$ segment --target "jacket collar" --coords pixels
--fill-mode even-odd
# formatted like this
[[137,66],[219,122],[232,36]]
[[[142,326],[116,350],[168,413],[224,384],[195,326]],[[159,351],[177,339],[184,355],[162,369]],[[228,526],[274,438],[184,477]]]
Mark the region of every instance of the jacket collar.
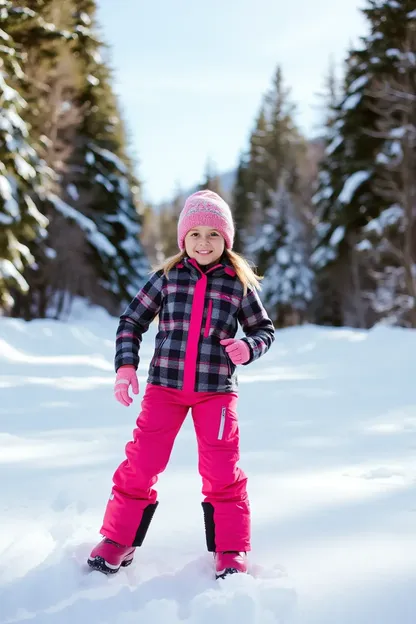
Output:
[[[221,275],[225,274],[235,278],[236,272],[229,261],[225,255],[223,255],[214,266],[209,270],[209,274]],[[176,265],[178,269],[185,268],[189,270],[192,273],[199,275],[203,272],[195,260],[185,256],[183,260]]]

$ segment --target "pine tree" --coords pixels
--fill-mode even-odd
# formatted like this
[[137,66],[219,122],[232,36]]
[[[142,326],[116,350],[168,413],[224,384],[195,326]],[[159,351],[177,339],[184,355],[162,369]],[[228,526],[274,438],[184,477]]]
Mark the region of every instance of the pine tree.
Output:
[[416,222],[415,208],[416,204],[416,66],[415,62],[416,38],[416,12],[413,19],[409,21],[407,36],[400,49],[392,49],[390,54],[396,58],[396,77],[385,74],[369,93],[374,102],[373,109],[378,116],[377,130],[372,134],[382,140],[381,150],[377,155],[373,189],[378,196],[386,201],[386,206],[377,218],[371,220],[364,228],[360,248],[367,261],[368,270],[374,278],[375,289],[365,294],[378,318],[387,318],[392,322],[416,327],[416,251],[414,234]]
[[[370,324],[375,320],[371,305],[364,304],[362,294],[370,289],[373,276],[369,275],[361,250],[362,229],[389,206],[387,199],[377,191],[380,166],[376,159],[382,149],[383,139],[378,132],[380,115],[375,106],[371,93],[382,76],[395,80],[398,70],[396,51],[402,49],[409,23],[415,20],[413,0],[370,0],[364,12],[369,21],[370,34],[363,38],[361,47],[351,51],[347,60],[343,99],[338,108],[331,145],[328,149],[323,171],[327,190],[320,198],[319,205],[321,215],[319,251],[315,255],[322,267],[331,263],[344,285],[343,323],[364,326]],[[352,300],[352,309],[348,312],[345,307]]]
[[[86,262],[96,277],[76,286],[78,293],[87,296],[104,305],[111,311],[116,312],[136,293],[148,270],[148,264],[140,244],[139,238],[141,230],[139,185],[132,172],[132,165],[125,152],[126,140],[115,97],[111,88],[111,74],[101,55],[102,43],[96,36],[95,17],[95,3],[91,0],[73,0],[75,10],[73,14],[75,38],[74,52],[79,73],[79,85],[76,105],[83,113],[82,120],[77,129],[76,147],[69,160],[67,173],[63,177],[64,194],[61,198],[82,214],[84,219],[77,219],[79,227],[84,231],[88,244]],[[68,217],[68,211],[60,200],[54,206]]]
[[249,169],[248,156],[245,154],[241,154],[239,162],[235,182],[233,188],[231,205],[235,227],[234,249],[237,253],[244,254],[248,240],[248,230],[251,214],[251,208],[249,178]]
[[[31,127],[31,135],[36,142],[37,150],[48,167],[51,176],[43,184],[43,203],[37,207],[49,218],[48,236],[44,238],[35,238],[29,246],[36,263],[25,270],[25,278],[30,286],[27,295],[16,296],[12,314],[28,319],[54,314],[60,315],[64,301],[58,303],[61,291],[66,287],[66,276],[79,276],[82,272],[79,265],[67,251],[70,245],[75,258],[82,257],[81,236],[70,217],[62,217],[56,206],[55,198],[61,194],[62,174],[75,144],[76,127],[81,117],[73,103],[76,76],[71,53],[71,43],[73,39],[70,20],[72,7],[71,0],[32,0],[29,7],[34,15],[32,20],[27,20],[14,33],[25,53],[24,69],[27,78],[25,86],[24,96],[28,103],[26,117]],[[66,266],[66,275],[58,269],[62,265]],[[81,217],[72,207],[69,212]]]
[[[22,119],[30,129],[30,140],[39,161],[49,174],[36,181],[42,192],[41,196],[31,189],[30,196],[39,213],[49,219],[46,238],[41,227],[33,234],[25,227],[31,261],[23,273],[26,296],[16,292],[12,314],[28,318],[50,315],[59,317],[75,295],[82,295],[116,313],[137,290],[148,268],[139,240],[141,202],[138,183],[132,172],[133,166],[126,154],[126,140],[117,105],[110,83],[110,72],[99,54],[103,46],[97,38],[94,22],[95,2],[70,0],[16,0],[13,5],[15,21],[8,20],[7,25],[21,58],[22,79],[18,89],[20,97],[29,104],[23,109]],[[11,4],[2,0],[2,8]]]
[[267,122],[264,109],[264,103],[262,103],[250,136],[248,150],[241,154],[239,162],[231,200],[231,205],[236,226],[235,245],[236,251],[245,255],[255,264],[256,258],[255,247],[252,243],[255,239],[257,229],[261,227],[262,221],[264,198],[261,191],[262,187],[262,180],[268,176],[267,169],[267,153],[266,149],[267,131]]
[[251,212],[254,218],[248,250],[253,253],[255,249],[254,260],[262,274],[269,265],[269,253],[273,256],[275,251],[259,250],[257,241],[263,236],[264,226],[268,227],[268,210],[272,205],[280,179],[284,177],[288,192],[294,195],[299,192],[299,175],[298,168],[299,156],[305,148],[305,144],[293,121],[294,107],[290,99],[289,92],[284,84],[281,69],[277,68],[272,87],[266,96],[258,119],[256,128],[251,139],[250,162],[249,172],[251,191],[249,195],[252,205]]
[[[281,70],[278,66],[270,89],[264,98],[250,138],[248,152],[240,157],[232,203],[237,228],[236,247],[256,265],[260,274],[265,275],[265,287],[262,296],[274,311],[277,322],[282,324],[302,321],[305,317],[311,291],[306,281],[313,278],[307,263],[309,237],[305,228],[306,214],[310,219],[310,189],[305,193],[305,182],[311,173],[307,169],[307,144],[294,123],[294,106],[284,82]],[[276,279],[277,274],[281,278],[291,276],[292,282],[290,287],[288,278],[285,283],[287,299],[283,294]],[[283,257],[287,258],[290,266],[283,267]]]
[[37,204],[42,204],[41,189],[46,180],[46,169],[31,141],[31,129],[22,117],[23,112],[27,104],[21,95],[24,90],[26,77],[22,69],[24,53],[16,43],[10,33],[18,31],[22,24],[38,16],[27,7],[17,8],[7,0],[0,0],[1,27],[0,34],[0,104],[2,120],[0,124],[0,221],[2,226],[0,236],[0,307],[7,311],[13,306],[17,292],[27,292],[29,286],[23,274],[25,266],[33,264],[35,260],[29,249],[30,242],[37,238],[45,238],[48,220],[38,209]]
[[183,207],[186,198],[184,193],[179,184],[177,184],[173,199],[171,202],[163,205],[160,210],[159,226],[160,246],[163,258],[167,258],[172,256],[179,252],[177,238],[177,225],[180,213]]
[[304,322],[307,316],[307,311],[313,296],[313,289],[314,275],[309,266],[308,257],[305,241],[305,233],[301,220],[297,217],[292,198],[286,186],[284,174],[278,184],[276,192],[271,195],[271,203],[267,211],[267,222],[263,227],[263,235],[258,242],[259,248],[266,258],[262,293],[262,297],[274,320],[276,325],[280,327],[297,324]]
[[312,198],[315,216],[314,217],[315,227],[313,243],[316,250],[311,259],[311,263],[316,271],[316,278],[315,311],[314,317],[316,323],[337,326],[342,325],[343,321],[341,310],[344,289],[344,285],[335,271],[333,262],[338,256],[333,244],[338,233],[332,234],[334,238],[326,239],[330,228],[328,219],[335,201],[332,182],[343,174],[337,171],[340,164],[338,160],[331,158],[332,153],[336,150],[342,140],[339,129],[340,102],[343,94],[336,76],[334,65],[331,63],[325,82],[324,91],[322,95],[324,114],[323,130],[322,134],[324,142],[324,157],[320,162],[315,192]]
[[198,185],[197,190],[209,190],[214,192],[222,196],[223,194],[218,174],[215,165],[209,158],[206,163],[203,179],[203,181]]

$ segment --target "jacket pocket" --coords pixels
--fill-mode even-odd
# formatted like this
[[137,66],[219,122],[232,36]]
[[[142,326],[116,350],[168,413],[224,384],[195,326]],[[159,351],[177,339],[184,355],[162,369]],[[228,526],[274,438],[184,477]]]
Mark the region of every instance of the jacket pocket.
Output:
[[208,303],[208,307],[206,320],[204,332],[204,336],[205,338],[209,336],[209,332],[211,327],[211,321],[212,315],[213,301],[210,299]]
[[156,347],[151,361],[151,365],[155,365],[156,361],[160,354],[161,350],[167,339],[167,336],[165,336],[161,341],[158,347]]

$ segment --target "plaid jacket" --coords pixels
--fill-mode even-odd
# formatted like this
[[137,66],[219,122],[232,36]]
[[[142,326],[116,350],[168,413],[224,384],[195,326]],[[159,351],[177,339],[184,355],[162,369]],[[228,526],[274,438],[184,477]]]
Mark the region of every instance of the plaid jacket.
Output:
[[246,336],[244,340],[249,346],[251,357],[248,363],[258,358],[268,350],[274,339],[274,328],[256,292],[251,290],[243,297],[243,287],[233,268],[223,262],[203,272],[195,260],[186,258],[169,272],[168,279],[161,270],[153,274],[121,316],[116,338],[115,369],[127,364],[139,366],[139,348],[143,334],[159,313],[159,326],[155,341],[155,351],[149,367],[148,383],[188,391],[211,392],[215,391],[230,392],[237,389],[236,367],[229,358],[219,340],[234,337],[240,324]]

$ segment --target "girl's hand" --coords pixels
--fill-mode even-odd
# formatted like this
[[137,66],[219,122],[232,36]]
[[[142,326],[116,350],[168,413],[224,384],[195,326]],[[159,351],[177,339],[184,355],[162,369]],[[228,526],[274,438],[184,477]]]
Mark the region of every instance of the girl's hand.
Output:
[[220,341],[221,345],[225,346],[225,350],[232,362],[237,365],[239,364],[243,364],[249,361],[250,357],[250,348],[244,340],[230,339],[225,339]]
[[128,392],[130,385],[132,388],[132,392],[137,395],[139,391],[139,385],[135,367],[132,365],[124,365],[119,368],[117,372],[114,388],[114,395],[118,402],[125,406],[129,406],[133,401]]

